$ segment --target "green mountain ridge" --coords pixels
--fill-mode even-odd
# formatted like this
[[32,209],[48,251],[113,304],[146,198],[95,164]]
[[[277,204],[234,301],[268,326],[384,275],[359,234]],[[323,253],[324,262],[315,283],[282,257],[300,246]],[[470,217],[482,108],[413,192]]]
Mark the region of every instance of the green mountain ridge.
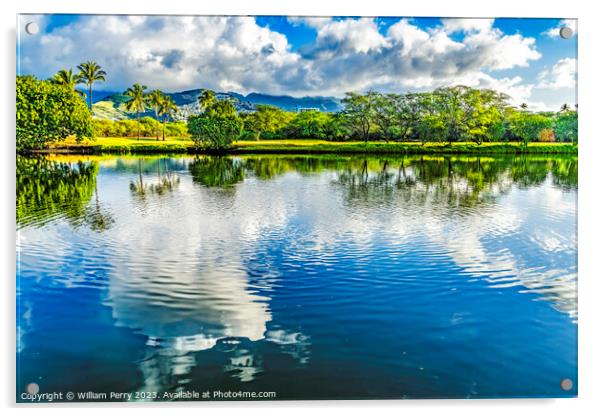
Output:
[[[239,112],[251,112],[256,110],[256,105],[272,105],[288,111],[297,111],[303,108],[314,108],[320,111],[329,112],[338,111],[340,107],[340,100],[333,97],[308,97],[276,96],[265,94],[251,93],[246,96],[233,92],[217,92],[216,99],[231,99]],[[120,93],[115,93],[104,97],[93,104],[93,114],[94,118],[118,120],[135,118],[137,114],[126,112],[125,105],[128,97]],[[179,108],[177,119],[184,120],[189,116],[199,111],[198,98],[203,89],[195,89],[172,93],[167,93]],[[148,110],[140,116],[154,116],[154,111]]]

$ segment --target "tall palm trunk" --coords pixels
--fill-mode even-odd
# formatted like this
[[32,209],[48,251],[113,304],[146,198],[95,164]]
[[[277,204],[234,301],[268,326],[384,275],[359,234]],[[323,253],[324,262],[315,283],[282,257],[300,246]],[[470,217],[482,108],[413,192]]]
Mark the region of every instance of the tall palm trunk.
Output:
[[[155,130],[156,134],[156,141],[159,141],[159,131],[158,126]],[[156,107],[155,108],[155,118],[157,121],[158,123],[158,111]]]
[[137,114],[137,139],[139,142],[140,138],[140,111],[138,111]]
[[162,140],[165,141],[165,134],[166,120],[167,116],[165,116],[163,121],[163,125]]
[[92,111],[92,83],[90,83],[89,86],[89,106],[91,113]]

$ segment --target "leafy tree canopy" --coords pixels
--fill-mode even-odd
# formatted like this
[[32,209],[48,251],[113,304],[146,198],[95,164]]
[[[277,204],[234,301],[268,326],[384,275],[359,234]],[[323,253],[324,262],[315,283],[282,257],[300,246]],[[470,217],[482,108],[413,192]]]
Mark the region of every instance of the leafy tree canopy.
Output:
[[46,147],[50,142],[63,140],[69,136],[74,136],[79,141],[93,136],[91,116],[84,102],[71,86],[60,85],[49,81],[39,80],[32,76],[18,76],[16,80],[16,150],[39,149]]
[[211,99],[206,105],[203,113],[188,118],[188,130],[197,149],[202,147],[214,150],[222,150],[228,148],[232,142],[238,138],[242,132],[243,122],[237,114],[236,109],[232,102],[228,100],[215,100]]

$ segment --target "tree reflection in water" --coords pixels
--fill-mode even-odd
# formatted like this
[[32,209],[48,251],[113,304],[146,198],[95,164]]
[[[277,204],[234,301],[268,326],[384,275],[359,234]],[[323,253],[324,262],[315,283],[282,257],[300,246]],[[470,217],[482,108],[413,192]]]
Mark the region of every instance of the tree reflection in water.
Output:
[[[79,161],[74,163],[56,161],[43,157],[29,157],[17,156],[16,165],[16,219],[18,226],[34,225],[39,227],[58,218],[65,218],[72,226],[77,227],[87,225],[94,231],[103,231],[109,228],[114,221],[110,212],[104,209],[98,197],[97,176],[99,169],[98,163],[94,161],[90,162]],[[89,205],[94,193],[95,197],[94,206]]]
[[239,159],[223,156],[205,156],[195,158],[193,162],[189,164],[189,170],[192,176],[193,181],[207,187],[229,187],[244,180],[244,167]]
[[[137,176],[136,180],[130,182],[130,189],[133,195],[143,200],[148,194],[161,196],[173,190],[180,182],[180,178],[170,170],[166,159],[164,158],[155,159],[150,162],[150,166],[144,164],[144,158],[138,158],[137,167]],[[156,180],[145,181],[144,176],[146,173],[147,169],[156,170]]]

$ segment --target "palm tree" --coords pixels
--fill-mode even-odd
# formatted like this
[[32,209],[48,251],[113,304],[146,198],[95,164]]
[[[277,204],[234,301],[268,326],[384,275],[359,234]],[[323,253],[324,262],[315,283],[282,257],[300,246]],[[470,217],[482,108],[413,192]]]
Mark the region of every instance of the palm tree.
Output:
[[145,111],[147,107],[147,97],[144,92],[147,88],[146,86],[142,85],[136,83],[125,91],[124,95],[130,98],[125,104],[127,111],[135,112],[137,113],[138,131],[138,140],[140,140],[140,113]]
[[[161,106],[163,100],[166,96],[159,90],[152,90],[148,95],[148,102],[150,106],[155,112],[155,118],[159,123],[159,110]],[[156,137],[157,142],[159,139],[159,133],[158,128],[155,129]]]
[[206,109],[215,99],[215,94],[213,91],[205,89],[199,96],[198,98],[199,104],[202,110]]
[[521,103],[519,107],[523,110],[526,110],[528,107],[527,103],[523,103],[525,102]]
[[143,158],[139,158],[138,161],[139,181],[134,181],[130,182],[130,189],[132,193],[138,197],[143,201],[145,197],[148,185],[143,182],[142,166]]
[[175,104],[169,96],[164,96],[160,103],[159,110],[159,114],[163,116],[163,141],[165,141],[165,129],[166,123],[169,118],[173,118],[177,112],[179,107]]
[[67,69],[62,69],[57,72],[50,80],[50,82],[56,85],[60,85],[68,88],[77,92],[81,96],[85,98],[85,95],[82,91],[76,90],[76,86],[82,83],[82,81],[78,75],[73,73],[72,69],[71,68]]
[[560,109],[560,112],[565,112],[570,110],[570,106],[569,105],[565,103],[564,105],[563,103]]
[[105,77],[106,73],[96,62],[92,61],[88,61],[81,64],[77,67],[79,69],[78,80],[82,83],[86,84],[89,89],[89,106],[91,112],[92,110],[92,87],[95,81],[102,82],[106,81]]

